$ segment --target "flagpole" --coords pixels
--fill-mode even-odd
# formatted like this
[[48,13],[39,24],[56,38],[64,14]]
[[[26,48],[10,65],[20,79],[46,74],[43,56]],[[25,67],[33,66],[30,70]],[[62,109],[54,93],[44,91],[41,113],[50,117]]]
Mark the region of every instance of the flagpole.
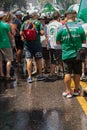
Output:
[[79,17],[79,13],[82,1],[83,0],[80,0],[79,11],[78,9],[77,19]]

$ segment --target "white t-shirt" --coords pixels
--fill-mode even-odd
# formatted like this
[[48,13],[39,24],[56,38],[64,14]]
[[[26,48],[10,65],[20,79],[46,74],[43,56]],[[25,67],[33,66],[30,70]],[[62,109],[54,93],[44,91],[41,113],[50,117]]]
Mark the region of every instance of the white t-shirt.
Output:
[[56,44],[56,36],[58,29],[63,25],[61,23],[55,20],[51,22],[50,22],[47,27],[47,33],[49,41],[49,48],[54,49],[61,49],[61,45]]
[[40,36],[40,40],[41,40],[42,47],[46,47],[47,42],[46,44],[47,40],[46,42],[47,29],[47,25],[45,25],[44,27],[43,25],[44,31],[44,35]]

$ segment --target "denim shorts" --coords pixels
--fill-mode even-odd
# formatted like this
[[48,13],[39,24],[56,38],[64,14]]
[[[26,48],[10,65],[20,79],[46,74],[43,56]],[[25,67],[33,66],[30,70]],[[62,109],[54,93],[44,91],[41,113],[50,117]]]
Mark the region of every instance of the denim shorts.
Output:
[[77,61],[76,58],[69,58],[71,59],[63,60],[64,73],[67,74],[73,74],[71,73],[76,74],[80,74],[81,76],[82,72],[82,62],[81,61]]
[[24,50],[25,58],[28,59],[33,59],[31,58],[35,57],[35,59],[41,59],[42,57],[42,48],[41,44],[34,44],[30,43],[32,44],[26,45],[24,46]]

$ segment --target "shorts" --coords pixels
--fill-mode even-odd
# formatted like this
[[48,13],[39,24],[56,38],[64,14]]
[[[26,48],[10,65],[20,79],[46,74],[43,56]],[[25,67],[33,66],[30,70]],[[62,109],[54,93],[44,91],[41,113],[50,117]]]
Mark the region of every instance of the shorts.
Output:
[[15,37],[15,44],[17,49],[23,50],[24,44],[22,40],[21,41],[21,37]]
[[47,47],[42,47],[42,51],[43,59],[48,60],[50,59],[49,50],[47,50]]
[[83,60],[81,61],[84,62],[87,57],[87,48],[82,47],[84,48]]
[[62,50],[60,49],[50,49],[50,54],[51,60],[51,64],[55,64],[58,65],[60,60],[62,60]]
[[1,62],[2,60],[9,61],[13,61],[13,55],[12,48],[3,48],[1,49],[0,50],[0,58]]
[[81,61],[77,61],[76,58],[69,58],[71,59],[63,60],[64,73],[67,74],[73,74],[71,73],[76,74],[80,74],[81,76],[82,72],[82,62]]
[[31,58],[35,57],[35,59],[41,59],[42,57],[42,48],[41,44],[35,44],[31,43],[29,44],[24,46],[24,51],[26,60],[27,59],[33,59]]

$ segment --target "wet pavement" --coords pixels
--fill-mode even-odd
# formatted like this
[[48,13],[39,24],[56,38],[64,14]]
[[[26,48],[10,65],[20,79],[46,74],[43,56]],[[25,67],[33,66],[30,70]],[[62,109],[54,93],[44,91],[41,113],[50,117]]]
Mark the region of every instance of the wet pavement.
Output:
[[85,114],[76,97],[74,97],[71,99],[67,99],[63,97],[62,98],[62,93],[65,89],[65,87],[63,81],[64,80],[58,80],[54,82],[49,82],[39,81],[38,82],[36,77],[34,77],[34,82],[30,84],[26,82],[26,77],[24,73],[23,74],[23,69],[20,67],[15,69],[15,75],[17,79],[16,81],[12,82],[0,81],[0,130],[87,130],[87,115]]

